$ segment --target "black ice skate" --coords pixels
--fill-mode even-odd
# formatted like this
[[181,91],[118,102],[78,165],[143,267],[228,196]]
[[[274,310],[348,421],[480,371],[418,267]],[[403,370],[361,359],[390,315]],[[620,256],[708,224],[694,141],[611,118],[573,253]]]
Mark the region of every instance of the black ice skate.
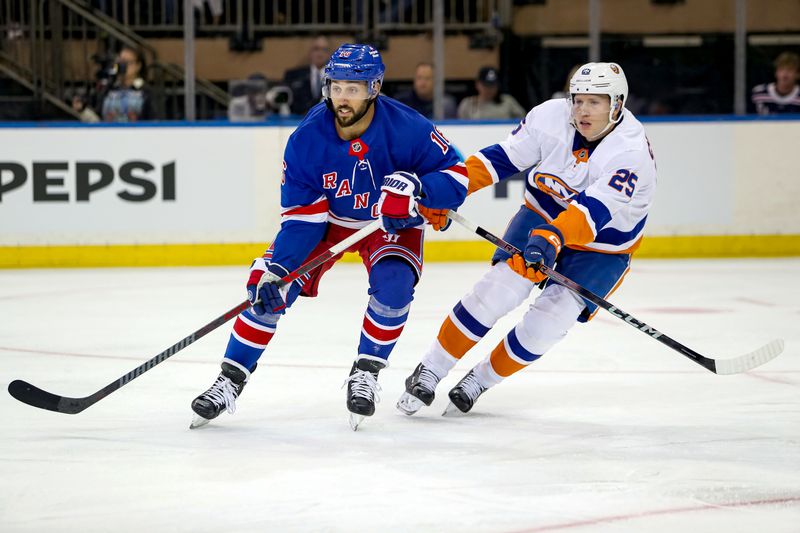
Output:
[[249,377],[249,373],[245,373],[242,369],[224,361],[221,365],[222,371],[212,386],[206,391],[193,400],[191,407],[195,414],[189,429],[193,429],[203,426],[226,410],[233,415],[236,409],[235,401],[241,393]]
[[411,375],[406,378],[405,382],[406,390],[396,404],[397,409],[409,416],[415,413],[424,406],[430,406],[435,396],[435,389],[440,379],[434,372],[420,363]]
[[372,416],[375,411],[375,404],[381,401],[376,393],[382,389],[377,381],[379,371],[385,367],[385,363],[371,359],[362,358],[353,363],[349,376],[345,382],[347,386],[347,407],[350,412],[349,420],[351,428],[355,431],[366,416]]
[[477,399],[488,388],[482,385],[475,374],[474,369],[472,369],[449,392],[450,403],[443,413],[443,416],[454,414],[466,413],[470,411],[474,405]]

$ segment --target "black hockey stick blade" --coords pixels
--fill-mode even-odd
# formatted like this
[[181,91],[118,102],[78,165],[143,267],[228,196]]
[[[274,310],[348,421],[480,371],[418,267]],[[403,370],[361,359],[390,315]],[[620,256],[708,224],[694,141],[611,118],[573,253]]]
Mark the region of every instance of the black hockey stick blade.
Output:
[[37,408],[69,414],[75,414],[82,411],[91,404],[86,404],[86,399],[72,398],[67,398],[53,394],[38,388],[22,380],[13,380],[8,387],[8,391],[11,396],[22,402]]
[[[784,341],[780,339],[774,340],[752,352],[728,359],[717,359],[704,356],[682,344],[613,305],[609,302],[573,281],[562,274],[544,265],[537,267],[552,280],[585,299],[593,303],[647,335],[687,357],[710,371],[720,375],[728,375],[742,373],[757,367],[777,357],[784,350]],[[512,255],[523,253],[518,248],[465,218],[452,210],[448,212],[448,217],[483,238]]]

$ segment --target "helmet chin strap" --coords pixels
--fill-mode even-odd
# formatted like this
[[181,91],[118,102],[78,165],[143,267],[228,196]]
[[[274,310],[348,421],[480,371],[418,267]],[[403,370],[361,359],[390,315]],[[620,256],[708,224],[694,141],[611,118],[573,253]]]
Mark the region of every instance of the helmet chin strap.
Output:
[[593,142],[599,139],[607,133],[607,131],[618,123],[618,121],[609,121],[607,125],[596,135],[591,138],[587,137],[587,141],[592,142]]
[[[613,120],[613,114],[617,109],[612,109],[609,113],[609,121],[605,127],[596,135],[590,138],[586,136],[586,141],[593,142],[599,139],[607,133],[611,129],[618,124],[622,117],[622,112],[621,110],[617,120]],[[574,115],[574,113],[571,117],[570,124],[579,132]]]

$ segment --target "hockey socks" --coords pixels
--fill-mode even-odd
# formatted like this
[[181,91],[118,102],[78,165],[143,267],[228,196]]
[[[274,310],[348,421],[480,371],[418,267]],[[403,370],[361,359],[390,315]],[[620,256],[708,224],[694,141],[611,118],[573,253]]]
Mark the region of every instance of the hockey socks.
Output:
[[225,358],[233,361],[248,369],[253,368],[259,358],[274,335],[276,330],[278,315],[264,315],[260,317],[248,310],[241,313],[236,319],[225,353]]
[[358,351],[359,354],[376,357],[387,360],[399,337],[408,318],[410,304],[400,309],[395,309],[382,304],[372,297],[369,302],[363,321]]
[[442,325],[436,340],[421,362],[443,378],[455,364],[478,342],[485,336],[499,319],[522,303],[529,295],[534,284],[515,273],[504,263],[498,263],[491,268],[476,284],[470,292],[459,301],[449,314]]
[[375,264],[370,271],[370,299],[363,319],[358,352],[359,356],[375,357],[387,360],[399,337],[407,320],[416,282],[416,274],[412,267],[403,259],[392,257],[386,257]]

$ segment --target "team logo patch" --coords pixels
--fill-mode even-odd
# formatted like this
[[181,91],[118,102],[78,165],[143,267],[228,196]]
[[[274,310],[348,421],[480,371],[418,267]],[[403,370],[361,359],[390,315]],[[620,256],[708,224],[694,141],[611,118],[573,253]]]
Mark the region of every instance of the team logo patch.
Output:
[[349,155],[357,157],[363,161],[364,157],[365,157],[369,150],[369,146],[359,138],[351,141],[349,148]]
[[532,180],[536,188],[543,192],[563,201],[568,201],[573,197],[579,193],[571,188],[561,179],[557,176],[550,174],[536,172]]
[[589,155],[589,151],[585,148],[581,148],[573,151],[573,155],[576,160],[576,164],[583,162],[588,162]]
[[349,50],[344,50],[340,52],[339,57],[347,58],[348,57],[351,55],[351,51]]
[[591,73],[591,69],[589,68],[585,68],[581,71],[581,75],[588,75]]
[[614,64],[610,64],[610,68],[614,74],[619,74],[619,68],[618,66]]

